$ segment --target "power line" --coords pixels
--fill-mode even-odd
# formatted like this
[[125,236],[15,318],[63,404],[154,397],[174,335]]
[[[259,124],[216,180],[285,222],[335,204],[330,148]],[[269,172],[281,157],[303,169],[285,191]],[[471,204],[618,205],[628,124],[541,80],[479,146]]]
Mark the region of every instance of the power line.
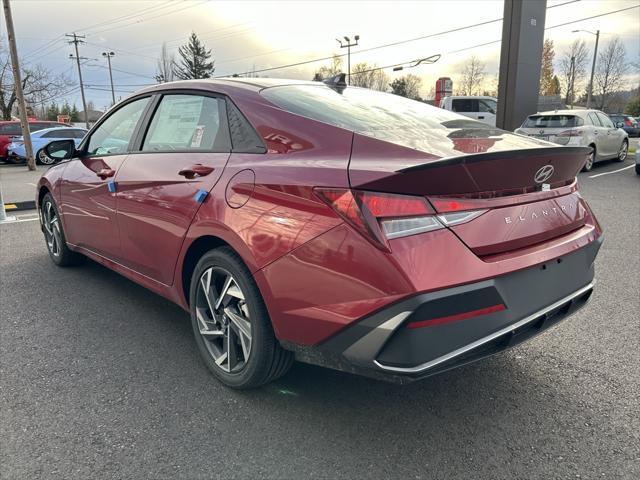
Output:
[[172,0],[167,0],[167,1],[158,5],[151,7],[146,7],[131,13],[112,18],[92,25],[86,26],[80,29],[76,30],[85,32],[90,30],[96,27],[107,25],[114,23],[118,23],[124,21],[142,13],[147,13],[165,8],[170,4],[173,3]]
[[[501,19],[494,19],[448,30],[410,39],[390,43],[359,50],[352,54],[356,54],[388,47],[400,44],[460,31],[481,26],[503,20]],[[345,53],[340,55],[335,55],[273,67],[257,70],[246,71],[241,73],[234,73],[233,75],[241,76],[249,74],[261,73],[304,65],[346,56]],[[545,30],[559,27],[617,13],[635,8],[639,8],[640,4],[635,6],[629,7],[571,21],[545,28]],[[494,40],[496,41],[487,42],[476,46],[468,47],[450,52],[446,54],[459,52],[482,46],[500,42],[502,40]],[[581,0],[571,0],[571,1],[547,7],[547,9],[555,8],[580,1]],[[229,75],[213,77],[220,78],[231,76]]]

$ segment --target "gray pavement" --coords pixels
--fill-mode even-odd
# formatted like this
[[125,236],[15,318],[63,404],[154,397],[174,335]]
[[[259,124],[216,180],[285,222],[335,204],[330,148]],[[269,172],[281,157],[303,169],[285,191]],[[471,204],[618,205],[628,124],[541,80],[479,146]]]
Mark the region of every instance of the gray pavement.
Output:
[[29,171],[25,165],[0,164],[0,187],[2,190],[2,196],[5,203],[9,203],[29,201],[33,201],[35,197],[36,185],[42,174],[50,167],[38,166],[35,171]]
[[554,329],[521,346],[487,360],[407,386],[398,386],[299,364],[283,379],[258,391],[239,393],[216,383],[199,360],[187,315],[174,305],[94,263],[71,269],[57,269],[49,259],[36,221],[0,225],[0,477],[8,479],[164,478],[334,478],[545,479],[583,478],[640,479],[640,319],[640,179],[628,162],[600,164],[589,174],[579,174],[583,191],[607,233],[597,264],[597,289],[589,306]]

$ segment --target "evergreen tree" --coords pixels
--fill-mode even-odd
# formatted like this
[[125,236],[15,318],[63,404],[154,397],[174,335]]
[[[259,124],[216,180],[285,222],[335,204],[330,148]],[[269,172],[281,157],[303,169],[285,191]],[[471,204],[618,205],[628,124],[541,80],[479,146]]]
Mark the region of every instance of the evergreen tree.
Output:
[[74,103],[71,108],[70,115],[70,120],[72,123],[75,122],[80,122],[79,113],[79,112],[75,104],[76,103]]
[[215,70],[214,65],[214,61],[209,61],[211,57],[211,50],[207,50],[204,45],[198,38],[196,34],[192,32],[190,37],[188,43],[179,48],[180,64],[174,64],[174,73],[177,78],[185,80],[188,79],[199,79],[210,78]]
[[57,121],[57,118],[59,113],[59,109],[58,105],[54,102],[52,102],[48,107],[46,113],[46,119],[50,121]]

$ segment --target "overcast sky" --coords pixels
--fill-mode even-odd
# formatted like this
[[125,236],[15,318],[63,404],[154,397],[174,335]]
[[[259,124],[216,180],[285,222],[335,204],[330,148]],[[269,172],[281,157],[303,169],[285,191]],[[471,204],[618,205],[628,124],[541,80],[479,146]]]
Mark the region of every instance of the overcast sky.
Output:
[[[352,48],[352,65],[362,60],[384,66],[438,54],[443,55],[437,63],[395,73],[386,70],[391,78],[410,72],[422,77],[425,96],[439,76],[449,76],[456,80],[467,58],[474,54],[487,64],[488,79],[496,76],[501,44],[495,43],[473,48],[467,48],[501,39],[501,21],[460,31],[359,53],[364,49],[502,18],[503,1],[379,1],[375,2],[353,1],[262,1],[150,0],[146,1],[92,0],[12,0],[14,21],[22,63],[40,63],[57,72],[66,72],[72,79],[77,80],[76,66],[68,57],[73,51],[63,35],[74,32],[86,35],[86,43],[80,46],[80,55],[85,58],[83,72],[88,97],[100,110],[110,104],[109,78],[102,52],[108,50],[116,52],[113,62],[116,96],[126,96],[146,84],[153,83],[157,60],[163,40],[173,52],[194,30],[212,52],[216,67],[215,75],[223,75],[255,69],[263,69],[342,53],[335,39],[360,34],[360,46]],[[557,63],[562,52],[575,38],[583,38],[592,52],[595,38],[587,33],[571,33],[575,29],[601,30],[600,49],[616,34],[625,44],[628,62],[636,62],[629,87],[637,86],[640,49],[640,8],[546,30],[546,37],[554,40]],[[638,0],[548,0],[546,28],[560,24],[638,5]],[[271,71],[263,75],[288,78],[311,78],[314,70],[328,61]],[[76,91],[67,96],[68,101],[81,107],[80,93]]]

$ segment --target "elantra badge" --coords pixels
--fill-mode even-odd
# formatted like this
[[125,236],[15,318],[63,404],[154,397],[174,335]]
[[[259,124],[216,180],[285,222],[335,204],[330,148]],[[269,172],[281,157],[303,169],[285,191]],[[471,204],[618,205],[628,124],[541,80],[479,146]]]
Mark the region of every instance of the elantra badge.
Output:
[[539,184],[546,182],[554,173],[554,167],[551,165],[545,165],[536,172],[534,176],[534,181]]

